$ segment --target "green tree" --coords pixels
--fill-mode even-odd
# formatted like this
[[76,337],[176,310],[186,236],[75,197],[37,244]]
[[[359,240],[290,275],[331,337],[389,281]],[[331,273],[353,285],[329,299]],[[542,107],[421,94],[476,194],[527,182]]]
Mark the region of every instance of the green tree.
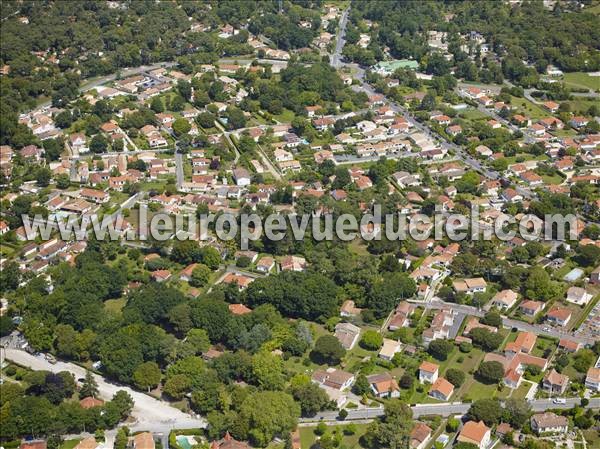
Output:
[[136,386],[141,389],[147,389],[148,392],[159,384],[161,379],[161,371],[158,365],[154,362],[149,361],[141,364],[135,370],[133,374],[133,379]]
[[209,349],[210,345],[210,341],[207,332],[203,329],[192,329],[187,332],[185,341],[193,347],[196,354],[202,353]]
[[[491,426],[499,423],[501,416],[502,418],[503,411],[500,402],[496,399],[482,399],[474,402],[471,406],[467,414],[468,418],[475,421],[484,421],[486,425]],[[496,362],[488,362],[491,363],[498,363]]]
[[106,152],[108,148],[108,142],[106,138],[102,135],[100,134],[96,134],[91,140],[90,145],[90,149],[92,152],[97,154]]
[[378,350],[382,346],[383,342],[383,336],[379,332],[372,330],[368,330],[364,332],[362,337],[360,341],[360,345],[364,348],[368,350]]
[[93,375],[90,371],[86,371],[86,374],[79,393],[80,397],[97,397],[98,393],[98,385]]
[[362,396],[369,393],[371,391],[369,382],[367,378],[364,374],[359,374],[357,377],[355,382],[352,388],[353,393],[358,396]]
[[191,126],[190,124],[186,119],[182,118],[178,118],[173,122],[172,126],[173,132],[174,132],[176,137],[180,137],[185,134],[186,134],[191,130]]
[[447,359],[449,354],[453,351],[454,345],[451,341],[447,340],[438,339],[431,342],[428,347],[428,352],[434,357],[438,360],[443,361]]
[[310,354],[312,359],[317,363],[321,364],[336,365],[340,363],[346,352],[336,337],[329,335],[325,335],[318,338],[313,349]]
[[477,377],[483,382],[489,384],[498,383],[503,379],[504,375],[504,369],[503,365],[499,362],[493,361],[489,361],[481,363],[476,372]]
[[[260,447],[264,447],[268,445],[276,435],[284,435],[294,430],[297,424],[297,420],[300,415],[300,407],[289,394],[281,392],[269,391],[251,393],[243,402],[240,407],[239,414],[240,428],[248,429],[247,434],[236,435],[241,438],[247,436],[252,444]],[[260,407],[256,406],[260,403]]]
[[449,368],[446,372],[444,376],[448,381],[456,387],[458,388],[459,387],[463,384],[466,377],[465,373],[462,370],[454,368]]
[[329,398],[324,390],[314,383],[310,382],[305,384],[296,386],[291,388],[291,393],[295,399],[300,405],[302,416],[308,417],[313,416],[318,412],[326,408],[330,402]]
[[204,287],[208,282],[212,273],[211,269],[207,266],[203,264],[200,264],[194,268],[192,272],[191,278],[189,282],[191,286],[196,287]]
[[149,107],[153,110],[152,111],[156,113],[160,113],[164,112],[164,105],[162,99],[159,97],[154,97],[151,102],[151,106]]
[[252,361],[252,371],[256,384],[263,389],[268,390],[279,390],[283,389],[285,382],[285,376],[283,372],[283,363],[281,357],[277,356],[265,351],[263,351],[254,355]]

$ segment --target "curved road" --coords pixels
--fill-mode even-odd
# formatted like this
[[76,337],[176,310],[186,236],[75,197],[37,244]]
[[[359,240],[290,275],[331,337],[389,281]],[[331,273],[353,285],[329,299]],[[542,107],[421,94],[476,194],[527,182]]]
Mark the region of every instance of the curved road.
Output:
[[[173,428],[191,428],[206,427],[206,421],[201,418],[196,418],[173,407],[166,402],[157,399],[126,386],[111,382],[99,375],[92,374],[98,384],[99,396],[105,400],[110,400],[117,391],[124,390],[132,397],[135,403],[132,415],[138,422],[129,426],[137,430],[167,431]],[[85,377],[86,370],[76,364],[65,362],[59,362],[51,364],[41,355],[34,356],[24,351],[16,349],[2,349],[5,358],[17,364],[35,370],[45,370],[53,372],[67,371],[73,374],[76,379]]]

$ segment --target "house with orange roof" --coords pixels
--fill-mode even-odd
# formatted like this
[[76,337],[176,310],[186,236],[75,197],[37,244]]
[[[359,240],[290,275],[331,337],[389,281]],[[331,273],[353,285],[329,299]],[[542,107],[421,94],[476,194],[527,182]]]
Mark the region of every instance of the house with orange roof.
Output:
[[454,385],[444,378],[440,376],[433,384],[429,392],[429,396],[444,401],[448,401],[454,391]]
[[483,421],[476,422],[474,421],[468,421],[461,430],[457,438],[457,441],[476,445],[481,449],[485,449],[489,445],[491,438],[491,430],[487,427]]
[[419,381],[422,383],[429,383],[433,384],[438,379],[439,369],[439,365],[427,361],[423,361],[419,367]]
[[367,380],[369,383],[372,391],[375,396],[379,398],[394,398],[399,397],[400,393],[400,389],[395,379],[387,372],[384,373],[367,376]]
[[517,354],[521,352],[526,353],[530,353],[534,348],[536,343],[537,337],[534,333],[528,332],[519,332],[515,341],[507,343],[505,349],[505,353]]
[[228,307],[230,312],[235,315],[244,315],[252,312],[252,309],[249,308],[243,304],[239,303],[234,303],[236,304],[229,304]]
[[410,434],[410,449],[424,449],[427,445],[431,437],[432,433],[432,429],[424,423],[417,422],[413,428]]
[[88,409],[96,407],[100,407],[104,405],[104,401],[90,396],[89,396],[80,400],[80,406],[85,409]]
[[546,319],[553,324],[556,324],[562,326],[566,326],[570,320],[572,316],[572,312],[568,309],[558,306],[554,306],[546,315]]
[[572,353],[577,351],[581,348],[581,344],[578,342],[565,338],[561,338],[558,344],[558,349],[568,352]]

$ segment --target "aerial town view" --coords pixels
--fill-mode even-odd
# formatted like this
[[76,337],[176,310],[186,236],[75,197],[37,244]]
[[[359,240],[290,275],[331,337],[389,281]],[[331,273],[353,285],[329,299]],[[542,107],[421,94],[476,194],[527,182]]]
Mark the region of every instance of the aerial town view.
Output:
[[600,449],[600,0],[0,0],[0,449]]

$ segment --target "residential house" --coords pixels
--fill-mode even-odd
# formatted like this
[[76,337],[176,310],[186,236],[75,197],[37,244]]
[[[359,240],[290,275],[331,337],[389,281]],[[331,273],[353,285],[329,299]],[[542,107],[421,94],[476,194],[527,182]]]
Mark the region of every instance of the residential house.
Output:
[[383,345],[379,352],[378,357],[379,357],[385,360],[391,361],[396,353],[400,352],[401,348],[401,343],[395,340],[384,338],[383,341]]
[[495,294],[490,303],[490,307],[495,307],[501,310],[505,310],[509,309],[514,306],[518,298],[518,294],[511,289],[507,289],[499,292]]
[[542,311],[544,306],[544,303],[538,301],[526,300],[521,303],[518,307],[521,312],[525,315],[531,317],[535,317],[538,313]]
[[561,338],[558,345],[558,349],[567,352],[573,353],[578,351],[581,347],[581,343],[565,338]]
[[307,265],[305,258],[299,256],[295,256],[286,256],[282,258],[280,262],[280,266],[282,271],[304,271]]
[[524,353],[530,353],[534,349],[537,339],[536,333],[528,332],[519,332],[514,342],[510,342],[506,344],[505,348],[505,352],[510,353],[517,354],[521,352]]
[[251,183],[251,178],[249,172],[245,169],[241,168],[237,168],[233,170],[233,176],[237,186],[242,187],[246,187],[250,185]]
[[151,432],[143,432],[138,434],[134,435],[132,444],[131,449],[155,449],[155,444],[153,436]]
[[235,303],[233,304],[229,304],[228,307],[229,311],[234,315],[235,315],[239,316],[248,314],[252,312],[252,309],[248,308],[246,305],[239,303]]
[[328,368],[325,370],[317,370],[312,375],[312,381],[321,385],[341,391],[350,388],[355,379],[354,375],[345,371],[333,368]]
[[531,429],[538,434],[551,433],[566,433],[568,430],[568,418],[563,416],[558,415],[552,412],[534,414],[530,419]]
[[101,445],[96,441],[95,437],[91,436],[92,437],[87,437],[81,440],[74,448],[75,449],[95,449],[99,447]]
[[432,384],[438,379],[439,367],[437,364],[426,361],[423,361],[419,367],[419,381],[422,383],[430,383]]
[[600,367],[590,367],[587,372],[585,382],[585,387],[590,390],[594,392],[600,392]]
[[387,372],[384,373],[367,376],[367,380],[369,383],[372,391],[375,396],[379,398],[394,398],[399,397],[400,393],[399,387],[395,379]]
[[340,316],[345,317],[354,317],[360,315],[362,309],[358,308],[355,306],[355,302],[351,300],[345,300],[340,309]]
[[592,298],[594,294],[587,292],[585,288],[575,286],[571,286],[567,291],[566,301],[580,305],[586,305]]
[[472,294],[476,293],[485,292],[487,285],[486,281],[480,277],[478,278],[470,278],[461,280],[457,280],[453,282],[453,286],[457,293],[463,292],[468,294]]
[[552,394],[564,394],[568,385],[569,377],[565,375],[559,373],[554,369],[546,374],[542,382],[542,389]]
[[562,326],[566,326],[571,318],[573,313],[568,309],[559,306],[555,306],[546,314],[546,318],[550,323],[555,324]]
[[361,331],[360,327],[354,325],[350,323],[338,323],[335,327],[335,331],[334,335],[340,342],[343,347],[347,350],[349,350],[353,348],[358,340]]
[[433,384],[429,392],[429,396],[444,401],[448,401],[454,391],[454,387],[452,383],[440,376]]
[[474,421],[468,421],[461,430],[457,438],[457,441],[476,445],[479,449],[486,449],[491,440],[491,430],[487,427],[483,421],[476,422]]
[[431,437],[432,433],[432,429],[424,423],[417,422],[413,428],[410,435],[410,449],[424,449],[427,445]]
[[264,273],[269,273],[275,266],[275,262],[274,258],[268,256],[264,256],[257,262],[256,269],[261,272]]

